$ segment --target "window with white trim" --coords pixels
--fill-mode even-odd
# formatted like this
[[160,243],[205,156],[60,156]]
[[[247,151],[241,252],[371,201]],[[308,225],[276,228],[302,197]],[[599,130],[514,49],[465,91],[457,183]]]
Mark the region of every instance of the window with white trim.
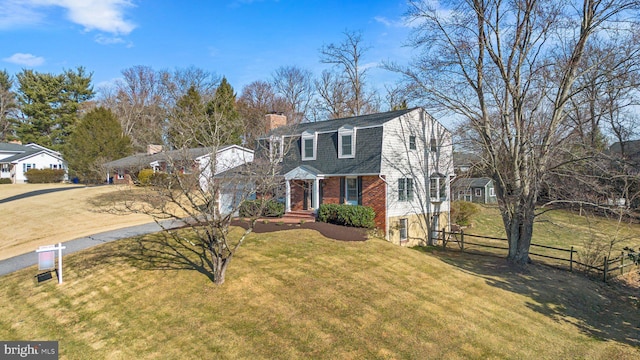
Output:
[[409,178],[402,178],[398,180],[398,201],[412,201],[414,196],[413,185],[413,179]]
[[348,126],[342,126],[338,131],[338,158],[354,158],[355,156],[356,129],[352,127]]
[[358,205],[358,182],[356,177],[347,177],[345,180],[345,192],[344,196],[345,200],[345,203],[353,205]]
[[495,196],[495,192],[494,188],[490,188],[489,190],[489,194],[492,198],[493,197]]
[[301,141],[301,156],[302,160],[316,160],[317,144],[317,134],[313,133],[306,132],[302,134]]
[[437,144],[437,139],[434,137],[432,137],[430,141],[430,151],[432,152],[436,152],[437,150],[438,145]]
[[9,164],[8,164],[4,163],[6,164],[1,164],[1,172],[7,172],[11,171],[9,169]]
[[409,149],[411,150],[415,150],[417,149],[416,140],[416,136],[414,135],[410,135],[409,138]]
[[23,163],[23,173],[25,173],[29,170],[37,168],[36,167],[36,165],[34,164],[27,163]]
[[430,178],[430,189],[429,187],[431,201],[445,201],[447,198],[447,184],[446,177],[439,176]]
[[399,222],[399,227],[400,241],[404,241],[408,239],[408,219],[406,218],[401,218]]
[[480,197],[481,195],[481,190],[480,188],[476,188],[475,191],[475,195],[476,197]]

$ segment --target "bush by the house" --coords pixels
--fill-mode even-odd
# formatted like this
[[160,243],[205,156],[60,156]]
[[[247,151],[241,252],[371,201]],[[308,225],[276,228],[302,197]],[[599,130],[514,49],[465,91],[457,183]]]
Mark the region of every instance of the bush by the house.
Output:
[[[284,204],[272,199],[266,200],[257,199],[255,200],[247,200],[241,203],[239,210],[239,215],[242,217],[256,217],[260,216],[265,217],[282,217],[285,211]],[[262,208],[262,213],[258,215],[258,211]]]
[[454,201],[451,205],[451,215],[453,223],[457,224],[461,226],[467,226],[471,225],[471,221],[474,216],[478,214],[480,210],[478,205],[470,202],[462,201]]
[[334,224],[354,227],[371,228],[375,228],[375,213],[372,207],[353,205],[322,204],[318,211],[318,220],[322,222],[332,223]]
[[154,172],[153,169],[143,169],[141,170],[140,170],[137,176],[139,184],[143,186],[146,186],[151,184],[152,177],[154,176]]
[[0,184],[12,184],[12,180],[9,178],[0,178]]
[[58,183],[63,181],[65,173],[65,171],[60,169],[31,169],[24,173],[29,183]]

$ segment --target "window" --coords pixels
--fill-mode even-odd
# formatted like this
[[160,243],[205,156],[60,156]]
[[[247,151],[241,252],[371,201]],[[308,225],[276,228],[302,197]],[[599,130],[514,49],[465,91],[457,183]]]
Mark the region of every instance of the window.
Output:
[[345,181],[345,203],[353,205],[357,205],[358,203],[358,183],[357,178],[346,178]]
[[412,201],[413,199],[413,179],[409,178],[402,178],[398,180],[398,200],[401,201]]
[[118,172],[117,177],[117,179],[122,180],[124,179],[124,173]]
[[316,160],[316,134],[306,132],[302,134],[302,160]]
[[408,239],[408,219],[404,218],[401,218],[399,222],[399,229],[400,237],[400,241],[404,241]]
[[475,195],[476,197],[480,197],[481,195],[481,190],[480,188],[476,188],[475,191]]
[[490,188],[489,190],[489,194],[492,198],[493,197],[495,196],[495,192],[494,188]]
[[355,158],[355,137],[356,129],[349,126],[342,126],[338,131],[338,158]]
[[432,177],[430,180],[430,195],[431,201],[445,201],[447,198],[447,184],[446,177],[439,176],[441,177]]
[[412,135],[410,136],[409,137],[409,149],[411,150],[415,150],[417,149],[416,144],[416,136]]
[[23,163],[23,173],[26,172],[31,169],[35,169],[36,167],[36,165],[35,164]]
[[432,137],[430,141],[430,151],[432,152],[436,152],[437,150],[437,141],[435,137]]
[[9,172],[9,164],[2,164],[1,167],[1,172]]

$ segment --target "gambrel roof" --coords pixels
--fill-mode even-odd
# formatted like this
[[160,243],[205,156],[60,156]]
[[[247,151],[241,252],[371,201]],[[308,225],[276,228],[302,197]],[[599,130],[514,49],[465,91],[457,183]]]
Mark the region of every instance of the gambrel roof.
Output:
[[[278,137],[283,136],[285,144],[291,146],[282,163],[281,174],[285,174],[300,166],[306,166],[314,169],[319,173],[325,175],[356,175],[379,174],[381,170],[382,156],[383,124],[421,108],[413,108],[388,112],[336,119],[317,122],[300,124],[294,127],[289,126],[275,129],[260,140],[264,142],[274,136]],[[338,153],[338,133],[340,129],[349,129],[355,127],[355,156],[351,158],[339,158]],[[302,143],[301,139],[303,134],[316,134],[316,155],[314,160],[301,160]],[[266,147],[262,146],[262,151],[266,151]]]

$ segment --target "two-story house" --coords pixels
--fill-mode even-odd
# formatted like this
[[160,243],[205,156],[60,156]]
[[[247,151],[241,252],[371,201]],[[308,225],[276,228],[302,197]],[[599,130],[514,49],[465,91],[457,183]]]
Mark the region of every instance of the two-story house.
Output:
[[258,151],[256,156],[278,157],[281,162],[280,174],[284,177],[286,188],[286,211],[316,211],[322,203],[363,205],[372,207],[376,214],[375,221],[378,228],[384,232],[386,238],[394,243],[411,245],[424,242],[429,234],[449,225],[449,182],[453,174],[451,133],[420,107],[382,113],[287,126],[285,116],[273,114],[267,115],[267,125],[271,130],[258,142],[263,151]]

